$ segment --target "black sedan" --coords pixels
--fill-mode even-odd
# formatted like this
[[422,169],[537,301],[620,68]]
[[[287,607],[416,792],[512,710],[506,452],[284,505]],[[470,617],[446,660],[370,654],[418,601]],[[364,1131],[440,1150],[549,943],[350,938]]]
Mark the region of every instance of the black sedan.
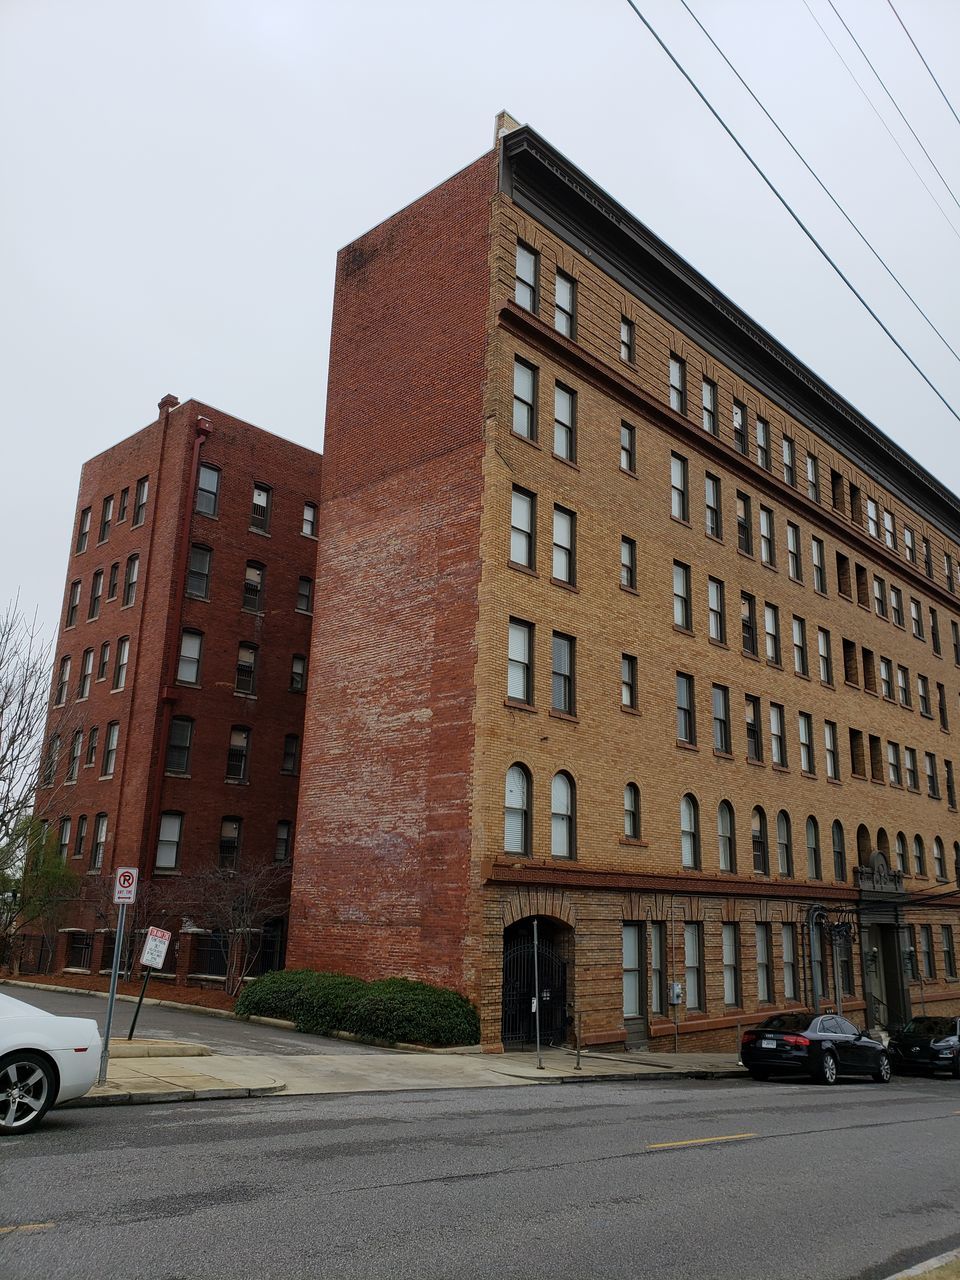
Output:
[[924,1016],[911,1019],[902,1029],[890,1035],[889,1052],[894,1069],[899,1072],[924,1071],[928,1072],[947,1071],[960,1080],[960,1018]]
[[742,1064],[754,1079],[765,1080],[770,1074],[785,1073],[810,1075],[819,1083],[833,1085],[840,1075],[870,1075],[875,1082],[887,1083],[891,1076],[891,1061],[883,1044],[870,1038],[843,1017],[835,1014],[813,1015],[789,1012],[770,1016],[755,1028],[745,1032],[742,1038],[740,1052]]

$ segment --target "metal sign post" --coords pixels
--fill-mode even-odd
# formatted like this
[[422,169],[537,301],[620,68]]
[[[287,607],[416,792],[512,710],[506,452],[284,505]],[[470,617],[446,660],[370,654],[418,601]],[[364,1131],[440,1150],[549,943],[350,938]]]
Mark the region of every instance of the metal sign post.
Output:
[[538,934],[538,923],[535,917],[533,923],[533,945],[534,979],[533,1011],[535,1016],[535,1026],[537,1061],[537,1069],[543,1069],[543,1065],[541,1053],[539,995]]
[[140,963],[145,972],[143,982],[130,1028],[126,1040],[132,1041],[142,1006],[149,978],[154,970],[162,968],[172,933],[152,926],[148,930],[147,935],[140,959]]
[[136,900],[138,873],[137,868],[120,868],[117,872],[114,887],[113,900],[119,909],[103,1042],[98,1079],[99,1084],[105,1083],[108,1068],[110,1035],[115,1004],[124,937],[126,910],[127,904],[133,904]]

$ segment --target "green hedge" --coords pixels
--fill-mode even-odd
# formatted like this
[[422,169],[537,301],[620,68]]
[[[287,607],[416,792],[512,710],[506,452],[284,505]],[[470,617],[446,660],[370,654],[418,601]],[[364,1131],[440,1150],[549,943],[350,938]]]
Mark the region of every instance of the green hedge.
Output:
[[479,1042],[479,1018],[474,1005],[453,990],[403,978],[392,978],[367,982],[351,976],[305,970],[270,972],[248,984],[237,1000],[235,1011],[238,1017],[263,1016],[293,1021],[299,1031],[321,1035],[343,1030],[366,1039],[398,1043],[414,1043],[438,1047],[472,1044]]

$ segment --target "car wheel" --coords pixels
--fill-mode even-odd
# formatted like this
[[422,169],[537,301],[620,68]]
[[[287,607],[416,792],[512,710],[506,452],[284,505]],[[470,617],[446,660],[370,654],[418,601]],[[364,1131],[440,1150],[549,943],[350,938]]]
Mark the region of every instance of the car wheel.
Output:
[[27,1132],[37,1125],[55,1100],[56,1094],[56,1079],[51,1065],[40,1055],[23,1050],[0,1057],[0,1135],[5,1136]]
[[825,1085],[832,1085],[836,1083],[838,1073],[837,1068],[837,1061],[833,1054],[829,1052],[824,1052],[821,1062],[813,1078],[819,1083]]
[[892,1073],[890,1059],[884,1051],[879,1057],[878,1070],[872,1074],[872,1078],[875,1082],[882,1083],[889,1083]]
[[752,1079],[758,1081],[766,1081],[768,1078],[768,1071],[758,1068],[750,1068],[749,1073]]

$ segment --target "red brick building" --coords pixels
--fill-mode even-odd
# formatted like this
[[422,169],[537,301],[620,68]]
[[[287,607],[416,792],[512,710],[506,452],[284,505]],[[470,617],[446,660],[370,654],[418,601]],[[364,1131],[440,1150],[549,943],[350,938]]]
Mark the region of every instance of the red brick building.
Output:
[[958,831],[954,745],[960,713],[960,502],[538,134],[503,118],[495,149],[341,251],[337,264],[311,670],[300,800],[287,962],[369,975],[404,974],[452,985],[478,1001],[488,1050],[529,1039],[532,984],[528,965],[533,921],[543,944],[540,1001],[548,1037],[562,1039],[580,1014],[587,1043],[730,1048],[739,1026],[774,1008],[839,1000],[855,1019],[875,1025],[918,1009],[960,1010],[956,955]]
[[[58,832],[63,857],[84,876],[84,895],[61,932],[54,966],[98,972],[111,957],[113,940],[103,894],[117,865],[138,865],[146,902],[153,887],[195,875],[203,869],[288,865],[292,856],[314,590],[321,456],[193,400],[182,404],[167,395],[155,422],[83,465],[51,694],[46,759],[37,796],[36,814]],[[181,976],[217,967],[202,931],[193,931],[189,921],[167,964]]]

